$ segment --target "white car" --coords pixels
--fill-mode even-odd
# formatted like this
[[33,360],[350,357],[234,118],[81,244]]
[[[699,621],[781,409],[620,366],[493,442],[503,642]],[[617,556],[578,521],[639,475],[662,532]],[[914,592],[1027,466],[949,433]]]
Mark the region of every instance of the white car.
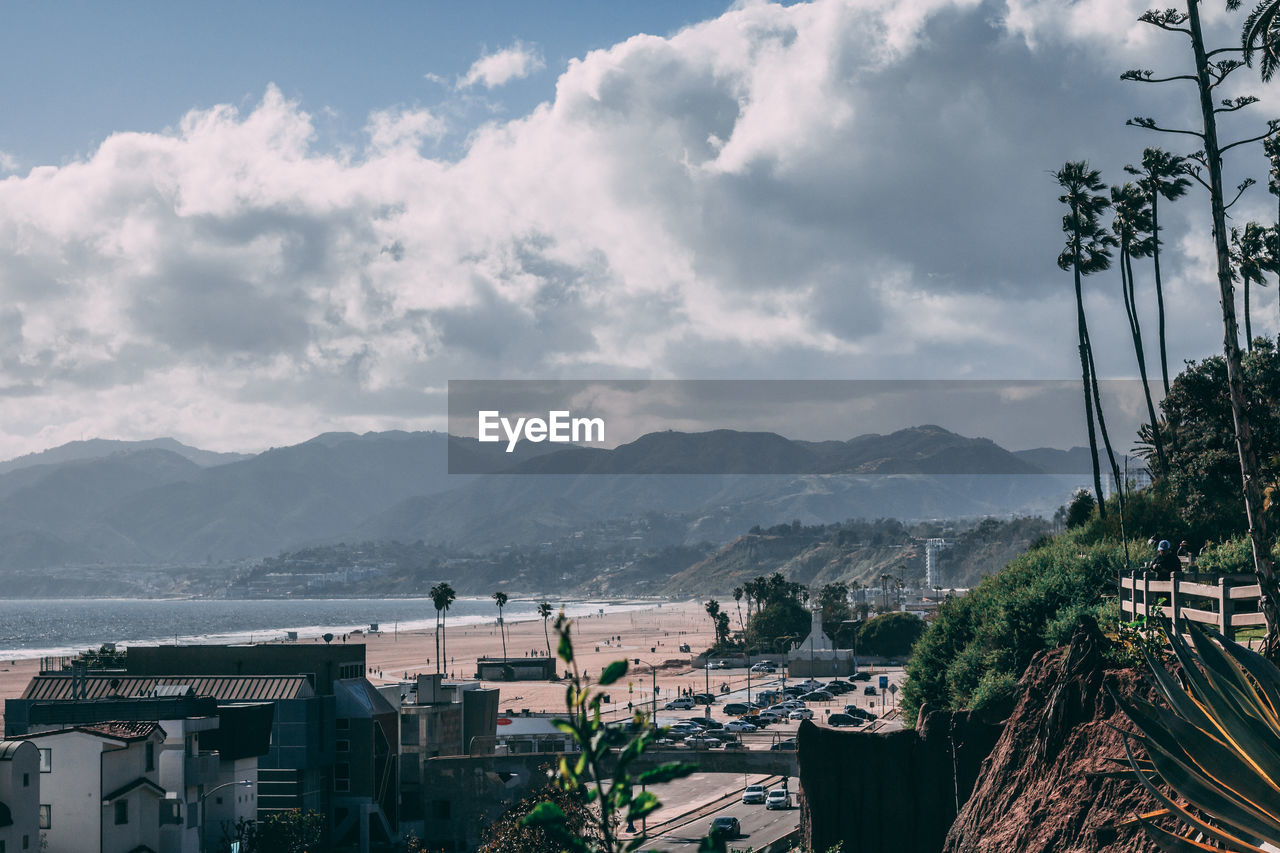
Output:
[[780,722],[786,719],[786,711],[781,711],[768,710],[761,712],[758,716],[762,722],[775,723]]
[[692,698],[679,698],[669,702],[664,706],[664,710],[691,710],[695,707]]
[[725,731],[734,732],[753,732],[757,731],[757,726],[739,720],[735,720],[725,724],[723,728]]
[[744,789],[741,801],[744,804],[761,804],[766,802],[766,790],[764,785],[749,785]]
[[792,711],[788,715],[790,720],[813,720],[813,710],[806,708],[800,708]]
[[789,809],[791,804],[789,794],[787,791],[781,788],[776,788],[768,792],[765,802],[766,809]]

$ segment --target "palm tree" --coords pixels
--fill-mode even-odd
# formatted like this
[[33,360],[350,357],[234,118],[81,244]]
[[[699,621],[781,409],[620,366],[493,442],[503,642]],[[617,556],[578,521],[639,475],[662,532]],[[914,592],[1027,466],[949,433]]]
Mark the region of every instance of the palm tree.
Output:
[[497,591],[492,594],[493,601],[495,601],[499,612],[499,618],[498,620],[502,642],[504,665],[507,657],[505,633],[505,624],[503,618],[503,610],[509,599],[507,595],[501,591]]
[[1163,474],[1168,470],[1157,416],[1149,386],[1134,281],[1132,258],[1145,256],[1153,252],[1154,230],[1147,194],[1137,185],[1127,182],[1122,187],[1111,187],[1111,203],[1115,214],[1112,225],[1120,250],[1120,268],[1122,280],[1122,293],[1150,421],[1154,428],[1152,432],[1159,471]]
[[1158,315],[1158,332],[1162,379],[1165,396],[1170,392],[1166,338],[1165,314],[1160,263],[1159,215],[1158,202],[1161,196],[1170,202],[1184,196],[1190,186],[1186,158],[1166,152],[1158,147],[1147,147],[1143,152],[1141,169],[1130,165],[1125,167],[1125,171],[1138,177],[1138,183],[1146,193],[1150,204],[1152,247]]
[[[1270,163],[1268,179],[1268,189],[1270,193],[1276,196],[1280,205],[1280,136],[1272,136],[1263,141],[1264,151]],[[1280,213],[1278,213],[1276,225],[1268,231],[1268,249],[1272,265],[1272,271],[1280,275]],[[1276,290],[1280,298],[1280,285]]]
[[1233,227],[1231,231],[1231,257],[1235,271],[1243,283],[1243,314],[1247,351],[1253,351],[1253,339],[1251,326],[1250,289],[1251,282],[1267,286],[1262,273],[1272,267],[1272,261],[1267,249],[1267,229],[1256,222],[1251,221],[1245,225],[1243,231]]
[[[1088,330],[1083,301],[1082,276],[1109,268],[1111,255],[1108,248],[1116,241],[1100,227],[1098,217],[1111,204],[1105,196],[1098,194],[1104,187],[1099,171],[1089,169],[1086,161],[1070,161],[1054,175],[1064,193],[1058,199],[1069,208],[1061,226],[1067,235],[1066,246],[1057,259],[1060,269],[1073,272],[1076,298],[1078,345],[1081,364],[1086,420],[1093,466],[1094,483],[1101,517],[1105,518],[1105,512],[1095,424],[1094,402],[1097,397],[1096,375],[1093,369]],[[1116,467],[1112,456],[1112,469]]]
[[442,660],[447,651],[444,644],[445,640],[445,617],[450,606],[456,599],[456,594],[452,587],[446,582],[440,582],[432,587],[429,594],[436,611],[436,650],[437,674],[441,673]]
[[[1280,0],[1261,0],[1246,19],[1242,29],[1241,37],[1244,61],[1251,66],[1255,52],[1260,53],[1260,74],[1263,81],[1269,81],[1280,63]],[[1233,11],[1239,8],[1240,0],[1228,0],[1226,8]]]
[[741,608],[741,600],[744,594],[744,589],[741,585],[733,589],[732,594],[736,604],[741,630],[743,630],[745,637],[745,624],[743,620]]
[[544,623],[544,637],[546,640],[548,658],[552,657],[549,642],[549,636],[547,628],[547,621],[553,612],[550,602],[543,601],[538,604],[537,611]]
[[719,618],[721,611],[720,605],[717,600],[713,598],[707,601],[704,607],[706,612],[713,622],[713,634],[718,642],[719,636]]

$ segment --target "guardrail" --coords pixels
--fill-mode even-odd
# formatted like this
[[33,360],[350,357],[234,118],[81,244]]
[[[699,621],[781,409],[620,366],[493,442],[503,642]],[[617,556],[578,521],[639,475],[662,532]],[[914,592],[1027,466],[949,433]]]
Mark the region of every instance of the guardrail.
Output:
[[1260,588],[1253,575],[1228,575],[1209,577],[1184,573],[1169,580],[1158,580],[1154,572],[1135,570],[1120,575],[1118,582],[1119,602],[1122,613],[1136,619],[1158,614],[1173,621],[1186,620],[1213,626],[1226,637],[1233,639],[1238,628],[1266,625],[1259,606],[1261,595]]

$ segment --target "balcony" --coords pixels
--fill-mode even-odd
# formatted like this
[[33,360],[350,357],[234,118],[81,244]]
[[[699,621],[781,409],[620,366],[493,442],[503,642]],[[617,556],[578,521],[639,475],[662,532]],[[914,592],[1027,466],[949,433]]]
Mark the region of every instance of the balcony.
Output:
[[215,784],[218,774],[220,755],[219,751],[201,751],[197,754],[184,756],[184,785],[189,786],[205,785],[210,786]]

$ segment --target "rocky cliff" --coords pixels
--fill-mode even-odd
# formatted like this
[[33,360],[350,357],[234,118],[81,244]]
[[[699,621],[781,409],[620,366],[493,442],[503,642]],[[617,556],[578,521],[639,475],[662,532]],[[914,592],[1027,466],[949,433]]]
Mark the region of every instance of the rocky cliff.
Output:
[[1124,756],[1120,734],[1112,727],[1133,730],[1104,688],[1108,682],[1124,695],[1135,692],[1146,695],[1149,688],[1138,671],[1108,671],[1105,653],[1109,642],[1089,619],[1081,623],[1069,647],[1043,653],[1033,661],[1019,684],[1019,700],[992,752],[983,764],[973,792],[950,829],[943,850],[950,853],[1155,853],[1159,849],[1128,821],[1135,815],[1157,809],[1155,802],[1130,781],[1108,776],[1116,767],[1107,759]]

